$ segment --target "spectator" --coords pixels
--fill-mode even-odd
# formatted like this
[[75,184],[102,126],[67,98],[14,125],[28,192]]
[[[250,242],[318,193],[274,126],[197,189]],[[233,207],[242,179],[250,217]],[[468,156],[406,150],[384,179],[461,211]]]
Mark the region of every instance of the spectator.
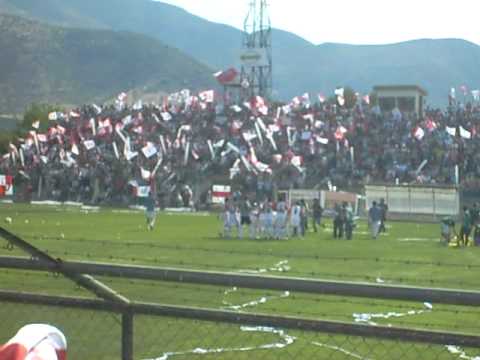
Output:
[[377,202],[373,200],[372,206],[369,210],[369,224],[371,231],[373,239],[377,239],[379,233],[381,222],[382,217],[382,213],[381,209],[377,206]]

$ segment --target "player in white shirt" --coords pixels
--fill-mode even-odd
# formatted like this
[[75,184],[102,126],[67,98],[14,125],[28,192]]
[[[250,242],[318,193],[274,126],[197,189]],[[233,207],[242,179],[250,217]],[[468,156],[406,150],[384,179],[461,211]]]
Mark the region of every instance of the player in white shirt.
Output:
[[274,226],[275,238],[278,239],[285,239],[287,236],[286,226],[287,224],[287,206],[283,199],[277,203],[276,209],[277,211]]
[[257,203],[254,203],[251,209],[250,210],[250,223],[249,227],[250,239],[256,239],[258,235],[261,231],[260,218],[260,211],[259,207]]
[[292,236],[295,237],[299,235],[300,234],[301,226],[301,207],[298,201],[291,209],[290,219],[290,223],[292,230]]
[[225,199],[225,203],[223,212],[222,216],[223,224],[223,237],[226,238],[230,238],[231,236],[231,223],[230,216],[231,212],[230,210],[231,206],[229,198]]
[[267,202],[264,202],[261,216],[263,231],[263,236],[266,238],[273,238],[274,234],[273,230],[274,222],[274,217],[272,207],[270,201],[265,201]]

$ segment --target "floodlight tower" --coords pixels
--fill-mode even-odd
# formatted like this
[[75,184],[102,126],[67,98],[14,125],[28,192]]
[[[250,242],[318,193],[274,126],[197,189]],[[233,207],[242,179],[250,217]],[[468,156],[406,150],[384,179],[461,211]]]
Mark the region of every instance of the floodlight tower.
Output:
[[272,51],[271,28],[270,17],[269,17],[267,0],[250,0],[249,11],[244,22],[244,31],[243,36],[242,51],[240,59],[241,63],[241,76],[240,80],[243,94],[247,98],[258,95],[270,100],[272,89]]

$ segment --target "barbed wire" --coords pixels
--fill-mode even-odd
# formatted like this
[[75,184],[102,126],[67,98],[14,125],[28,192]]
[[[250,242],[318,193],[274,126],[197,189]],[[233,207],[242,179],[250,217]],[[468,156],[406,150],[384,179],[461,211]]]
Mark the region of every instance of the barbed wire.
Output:
[[[97,254],[85,253],[79,253],[70,251],[52,250],[43,250],[54,256],[77,257],[81,259],[98,260],[104,259],[116,262],[130,262],[139,264],[146,263],[167,266],[197,268],[201,268],[209,270],[221,270],[229,272],[237,272],[241,270],[245,272],[245,264],[232,264],[228,265],[218,264],[209,264],[202,262],[191,262],[180,260],[176,261],[157,258],[114,255],[111,254],[103,256]],[[431,286],[443,286],[450,285],[456,288],[460,287],[478,289],[478,283],[468,282],[456,279],[452,280],[426,278],[390,277],[386,277],[389,285],[396,283],[405,285],[412,284],[419,284]],[[358,274],[348,274],[311,271],[300,271],[292,269],[287,272],[282,272],[283,275],[290,274],[299,277],[326,278],[339,280],[356,281],[360,280],[374,283],[378,283],[378,277],[374,276]],[[247,269],[253,273],[261,268],[257,268]]]
[[[157,290],[161,287],[176,290],[186,290],[211,294],[217,294],[225,296],[225,287],[203,286],[199,286],[188,284],[181,284],[165,282],[154,282],[146,280],[136,281],[136,280],[117,278],[102,278],[101,281],[107,284],[116,285],[126,285],[138,287],[151,287]],[[291,293],[284,301],[300,301],[321,304],[327,303],[336,304],[345,304],[366,307],[387,307],[389,304],[345,297],[336,296],[334,299],[327,296],[317,297],[308,297],[295,293]],[[333,316],[346,319],[351,321],[353,316],[342,313],[327,313],[298,310],[294,311],[277,308],[268,305],[267,309],[279,313],[284,313],[300,315],[307,315],[311,317],[322,316],[328,318]],[[434,313],[449,313],[457,315],[474,315],[479,316],[480,312],[463,309],[446,308],[439,305],[435,305]],[[51,273],[26,272],[3,270],[2,272],[8,275],[15,275],[17,281],[19,276],[24,277],[49,277],[55,279],[59,278]],[[463,329],[465,328],[453,324],[431,323],[420,323],[417,321],[403,321],[395,319],[395,324],[414,325],[422,325],[430,327],[447,326]],[[236,295],[243,296],[255,296],[262,290],[251,290],[237,289]],[[400,303],[396,300],[390,300],[396,304],[390,304],[394,309],[412,310],[414,304],[408,305]],[[203,302],[196,297],[193,303],[211,308],[211,300]],[[175,301],[182,301],[183,304],[192,304],[192,298],[175,297]],[[270,291],[261,292],[261,295],[269,297],[277,294]],[[17,285],[29,286],[32,285],[21,281]],[[79,291],[78,287],[73,286],[74,290]],[[476,327],[469,327],[469,329],[480,329]],[[116,286],[114,290],[119,290]]]
[[480,269],[480,264],[456,263],[452,263],[435,261],[392,259],[377,257],[372,258],[368,257],[334,256],[324,256],[316,254],[297,254],[291,253],[251,251],[228,249],[216,249],[201,247],[189,247],[178,245],[168,245],[151,242],[124,241],[106,240],[90,240],[82,238],[66,238],[50,236],[32,236],[31,238],[35,240],[45,240],[67,242],[74,242],[94,244],[104,246],[148,247],[146,248],[154,248],[166,250],[185,251],[203,252],[219,254],[242,255],[255,255],[263,257],[266,256],[285,258],[290,260],[301,259],[309,259],[317,261],[358,262],[365,262],[386,263],[402,265],[417,265],[426,266],[447,267],[464,268],[467,270]]

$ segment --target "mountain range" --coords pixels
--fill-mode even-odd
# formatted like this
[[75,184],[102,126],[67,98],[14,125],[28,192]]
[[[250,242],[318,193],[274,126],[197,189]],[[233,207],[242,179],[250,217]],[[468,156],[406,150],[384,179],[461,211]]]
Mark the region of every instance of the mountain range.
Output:
[[[435,105],[445,105],[450,87],[465,85],[472,90],[480,85],[480,46],[460,39],[448,39],[440,40],[424,39],[386,45],[352,45],[329,43],[315,45],[294,34],[273,28],[272,34],[273,50],[274,97],[285,100],[307,91],[313,94],[320,93],[330,95],[337,86],[349,86],[362,93],[368,93],[374,85],[397,84],[418,84],[429,92],[428,103]],[[137,34],[145,46],[157,47],[157,42],[179,49],[178,56],[182,53],[194,59],[188,60],[200,69],[199,62],[205,65],[205,78],[211,77],[211,73],[238,64],[242,35],[240,30],[226,25],[214,23],[191,14],[180,8],[157,1],[142,0],[0,0],[0,12],[12,14],[67,28],[84,29],[121,32],[126,31]],[[138,86],[144,79],[137,79]],[[185,70],[178,68],[179,73]],[[132,38],[136,35],[128,34]]]

